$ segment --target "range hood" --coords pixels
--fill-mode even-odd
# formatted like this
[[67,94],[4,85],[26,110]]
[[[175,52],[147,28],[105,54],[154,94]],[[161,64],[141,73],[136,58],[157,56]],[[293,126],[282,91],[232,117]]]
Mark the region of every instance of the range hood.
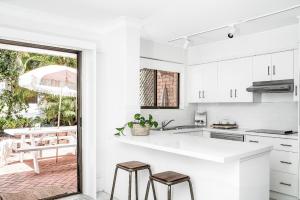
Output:
[[269,81],[253,82],[253,85],[247,89],[248,92],[265,93],[289,93],[294,91],[294,80],[292,79],[288,79],[284,80]]

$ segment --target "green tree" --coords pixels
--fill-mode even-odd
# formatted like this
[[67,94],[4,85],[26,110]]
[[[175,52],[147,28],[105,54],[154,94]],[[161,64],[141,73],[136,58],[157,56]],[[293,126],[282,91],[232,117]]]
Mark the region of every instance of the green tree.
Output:
[[23,110],[27,109],[28,105],[25,100],[28,91],[23,89],[18,86],[18,81],[19,75],[23,72],[23,68],[17,63],[18,52],[14,51],[0,49],[0,82],[5,82],[6,88],[2,92],[0,96],[0,113],[5,115],[5,118],[12,118]]
[[[41,54],[25,52],[20,52],[8,50],[0,49],[0,82],[6,82],[6,88],[0,93],[0,117],[4,116],[7,122],[15,119],[20,118],[19,113],[28,108],[28,102],[37,97],[38,93],[18,86],[18,80],[19,76],[28,71],[47,65],[63,65],[76,68],[77,66],[77,59],[73,58]],[[48,94],[43,94],[42,104],[44,105],[43,109],[45,116],[45,121],[54,125],[57,123],[59,98]],[[62,104],[61,125],[72,125],[76,123],[76,99],[69,97],[63,97]]]
[[[54,126],[56,126],[58,121],[59,103],[59,97],[57,96],[49,95],[45,95],[40,103],[40,106],[44,114],[44,123],[50,124]],[[77,124],[76,123],[76,101],[75,97],[62,97],[61,112],[61,119],[60,124],[63,125],[68,125],[68,126]]]

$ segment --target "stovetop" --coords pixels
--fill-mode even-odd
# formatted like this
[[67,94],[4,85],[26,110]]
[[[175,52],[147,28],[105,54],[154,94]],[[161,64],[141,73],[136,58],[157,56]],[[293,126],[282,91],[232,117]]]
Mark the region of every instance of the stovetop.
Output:
[[264,129],[256,129],[254,130],[249,130],[245,131],[248,132],[263,133],[272,134],[285,135],[297,133],[292,131],[293,130],[280,130]]

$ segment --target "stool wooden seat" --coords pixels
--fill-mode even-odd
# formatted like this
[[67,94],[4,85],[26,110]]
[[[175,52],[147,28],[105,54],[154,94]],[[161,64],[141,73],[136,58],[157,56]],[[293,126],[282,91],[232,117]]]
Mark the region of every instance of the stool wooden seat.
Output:
[[[138,171],[147,169],[149,172],[150,178],[152,175],[151,169],[149,164],[144,163],[137,161],[130,161],[128,162],[118,163],[116,166],[114,176],[110,200],[113,200],[114,192],[116,181],[118,169],[121,169],[126,171],[129,172],[129,181],[128,196],[128,200],[131,200],[131,196],[132,178],[132,173],[135,173],[135,184],[136,200],[138,200]],[[155,188],[153,191],[154,200],[156,200]],[[154,185],[151,186],[154,188]]]
[[163,184],[168,186],[168,200],[171,200],[171,186],[177,184],[185,182],[188,182],[190,190],[191,199],[194,200],[194,196],[193,191],[192,184],[189,176],[172,171],[167,171],[151,175],[148,182],[146,191],[145,200],[149,199],[148,198],[148,194],[150,189],[150,182],[153,188],[152,187],[153,192],[155,190],[153,186],[154,185],[153,181],[156,181]]
[[187,181],[191,178],[189,176],[181,174],[176,172],[171,171],[167,171],[165,172],[159,173],[152,175],[152,179],[166,185],[172,185],[183,182]]
[[116,165],[120,168],[127,171],[133,171],[146,169],[150,168],[150,165],[137,161],[128,161],[130,162],[119,163]]

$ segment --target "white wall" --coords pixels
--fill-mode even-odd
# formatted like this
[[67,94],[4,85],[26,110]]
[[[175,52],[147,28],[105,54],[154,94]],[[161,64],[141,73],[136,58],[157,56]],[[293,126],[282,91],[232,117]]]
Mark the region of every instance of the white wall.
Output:
[[[97,58],[101,60],[97,65],[97,141],[97,179],[98,183],[97,187],[98,191],[103,190],[110,193],[114,171],[115,164],[119,162],[131,160],[133,153],[125,147],[119,144],[115,139],[116,128],[122,126],[132,118],[133,114],[140,112],[139,99],[139,81],[140,59],[140,35],[139,28],[136,24],[132,24],[130,21],[124,20],[117,26],[112,29],[103,36],[103,45],[100,53],[97,54]],[[127,195],[127,189],[124,190],[122,183],[121,183],[116,193],[116,197],[123,200]],[[127,183],[128,177],[122,177],[122,172],[118,179],[120,182]]]
[[[187,104],[186,101],[185,90],[186,92],[185,75],[186,70],[185,65],[186,60],[185,51],[181,48],[173,47],[160,44],[151,41],[145,40],[141,40],[141,56],[151,58],[162,60],[166,61],[161,61],[141,58],[141,68],[148,68],[176,72],[180,73],[180,109],[142,109],[141,113],[144,115],[152,114],[157,121],[160,122],[166,120],[174,119],[176,121],[171,124],[174,125],[185,125],[194,123],[193,118],[194,113],[196,109],[196,105]],[[179,63],[173,63],[177,61]],[[184,64],[177,64],[182,63]]]
[[171,61],[181,63],[185,63],[185,51],[181,48],[170,46],[165,45],[157,43],[154,42],[149,40],[141,39],[141,45],[140,54],[142,57],[146,57],[158,59],[167,61]]
[[191,65],[220,60],[253,55],[265,53],[290,49],[298,48],[297,41],[298,43],[298,25],[296,24],[275,29],[263,32],[242,36],[238,36],[234,38],[206,44],[193,47],[188,50],[188,64]]
[[[258,54],[298,48],[298,25],[291,25],[288,26],[268,31],[234,38],[198,46],[190,48],[188,52],[188,64],[191,65],[204,63],[208,62],[234,58],[254,55]],[[289,96],[290,102],[275,103],[276,98],[268,99],[274,101],[274,103],[244,103],[198,104],[198,111],[208,111],[208,123],[210,124],[223,119],[229,119],[237,122],[240,127],[253,129],[254,128],[287,129],[297,130],[297,103],[292,102],[292,97]],[[275,96],[283,96],[285,95],[276,94]]]
[[207,110],[208,114],[208,125],[219,121],[225,119],[232,121],[236,121],[239,127],[249,129],[258,129],[262,128],[269,129],[288,130],[292,130],[297,131],[298,129],[297,121],[298,117],[297,108],[297,103],[242,103],[238,104],[234,103],[222,104],[198,104],[198,110],[202,112]]

